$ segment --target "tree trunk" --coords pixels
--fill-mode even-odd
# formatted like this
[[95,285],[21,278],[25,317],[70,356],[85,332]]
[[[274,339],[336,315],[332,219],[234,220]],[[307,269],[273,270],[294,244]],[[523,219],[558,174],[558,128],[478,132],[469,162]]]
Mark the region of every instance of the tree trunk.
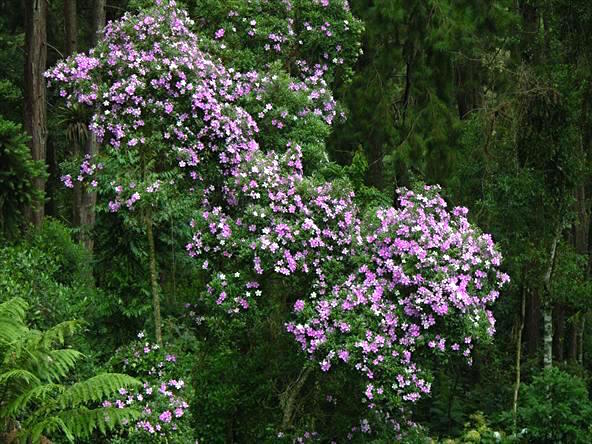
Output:
[[515,364],[516,374],[513,398],[513,404],[512,408],[513,414],[513,430],[515,434],[517,431],[517,410],[519,390],[521,381],[521,361],[522,339],[522,335],[524,327],[525,312],[526,306],[526,297],[527,289],[524,287],[522,291],[521,302],[521,307],[519,323],[517,331],[516,347]]
[[569,343],[567,351],[567,356],[568,362],[573,363],[577,363],[578,341],[578,319],[579,313],[575,313],[570,319],[569,336]]
[[[94,243],[92,236],[92,231],[94,227],[96,218],[95,213],[95,209],[97,198],[97,194],[93,189],[88,189],[81,196],[80,214],[81,232],[81,241],[89,251],[93,251]],[[93,15],[93,24],[92,45],[95,46],[102,34],[106,19],[105,10],[106,0],[95,0]],[[89,135],[85,145],[85,155],[90,155],[91,159],[95,158],[99,151],[99,147],[95,135],[89,130]]]
[[562,362],[564,359],[565,328],[565,305],[560,303],[559,303],[554,306],[553,315],[553,325],[554,323],[553,332],[553,353],[554,359],[558,362]]
[[[47,36],[47,0],[25,0],[25,58],[24,77],[25,81],[24,96],[25,128],[30,138],[29,144],[33,159],[45,162],[46,156],[47,132],[46,99],[46,83],[43,74],[46,68],[47,54],[46,40]],[[38,203],[28,211],[32,223],[36,226],[41,225],[44,215],[44,208],[43,203]],[[45,188],[45,178],[38,177],[34,179],[34,187],[44,194]]]
[[93,28],[94,32],[92,36],[92,46],[96,46],[101,36],[106,23],[106,0],[94,0],[93,23]]
[[68,56],[74,53],[78,50],[78,37],[77,15],[76,8],[77,4],[76,0],[64,0],[64,14],[65,36],[65,55]]
[[[592,271],[592,255],[590,249],[590,234],[592,211],[592,201],[587,194],[587,189],[588,183],[581,183],[576,190],[576,196],[578,217],[575,229],[575,245],[576,253],[587,256],[588,260],[586,270],[586,279],[590,279]],[[586,315],[585,311],[579,313],[578,319],[574,322],[574,326],[576,338],[577,362],[583,366],[583,340]]]
[[526,321],[527,347],[528,353],[531,357],[537,354],[540,342],[540,317],[541,311],[539,290],[535,288],[528,291],[528,307]]
[[549,303],[545,303],[544,307],[543,316],[544,329],[543,344],[543,358],[544,368],[548,368],[552,366],[552,347],[553,337],[552,314],[552,305]]
[[[97,199],[97,193],[87,185],[81,194],[80,211],[80,239],[84,246],[90,251],[92,251],[94,246],[94,241],[92,235],[92,231],[94,227],[96,218],[95,211],[95,207]],[[89,154],[91,159],[94,159],[98,153],[98,145],[96,141],[96,136],[90,131],[88,131],[88,137],[85,146],[85,155]]]
[[583,365],[583,342],[585,326],[585,322],[586,318],[585,314],[582,314],[580,320],[579,319],[578,332],[578,350],[577,361],[582,367]]
[[297,380],[286,389],[287,390],[280,395],[280,404],[282,408],[283,414],[281,426],[282,431],[288,430],[292,427],[294,414],[296,409],[298,396],[306,381],[312,372],[312,367],[305,367],[301,372]]
[[[64,26],[65,56],[70,56],[78,50],[78,34],[76,6],[77,4],[76,0],[64,0]],[[72,225],[75,227],[81,227],[82,188],[80,182],[74,179],[72,218]],[[80,147],[79,140],[75,137],[74,140],[70,140],[72,147],[72,156],[77,159],[80,155]]]
[[153,234],[153,225],[150,212],[148,212],[145,218],[146,231],[149,249],[149,259],[150,277],[152,296],[155,330],[155,337],[157,344],[163,346],[161,321],[160,302],[157,266],[154,237]]
[[552,366],[553,351],[553,323],[552,278],[553,270],[554,270],[557,247],[561,233],[561,224],[558,221],[554,236],[551,243],[547,267],[543,279],[544,291],[545,295],[543,316],[544,322],[544,358],[543,356],[544,367],[547,368]]

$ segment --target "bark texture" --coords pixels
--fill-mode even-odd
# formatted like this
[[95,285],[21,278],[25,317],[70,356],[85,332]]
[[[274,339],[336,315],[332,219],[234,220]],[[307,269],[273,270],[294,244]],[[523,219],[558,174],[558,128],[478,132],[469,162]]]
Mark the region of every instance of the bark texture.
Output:
[[[93,251],[94,243],[92,236],[92,231],[94,227],[96,218],[95,209],[97,198],[97,193],[92,190],[87,190],[82,193],[80,205],[80,215],[81,237],[82,242],[88,250]],[[101,36],[106,23],[106,14],[105,12],[106,0],[95,0],[93,14],[93,25],[94,31],[92,35],[92,45],[95,46],[98,42]],[[92,132],[88,131],[88,137],[84,147],[84,154],[94,158],[99,153],[99,146],[97,142],[96,137]]]
[[162,335],[160,303],[160,290],[158,282],[158,277],[156,255],[153,231],[153,225],[150,213],[149,212],[145,219],[147,237],[149,249],[149,261],[151,289],[152,293],[153,311],[155,327],[155,338],[158,345],[162,346],[163,344]]
[[[29,144],[33,160],[46,161],[47,138],[46,84],[43,75],[46,68],[47,56],[46,38],[47,34],[47,0],[25,0],[25,58],[24,77],[25,81],[24,96],[25,128],[30,138]],[[28,211],[32,223],[36,226],[41,225],[44,215],[43,202],[39,202]],[[37,176],[34,180],[34,185],[42,194],[45,190],[45,178]]]

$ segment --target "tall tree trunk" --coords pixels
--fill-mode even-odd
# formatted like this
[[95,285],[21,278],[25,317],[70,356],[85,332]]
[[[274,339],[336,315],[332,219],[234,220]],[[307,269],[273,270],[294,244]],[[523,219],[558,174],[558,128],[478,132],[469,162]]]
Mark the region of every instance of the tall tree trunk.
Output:
[[532,356],[536,355],[539,349],[540,341],[540,324],[541,306],[539,290],[538,288],[532,288],[528,293],[528,301],[526,323],[526,341],[528,354]]
[[77,4],[76,0],[64,0],[64,14],[65,36],[65,55],[68,56],[74,53],[78,50],[78,36],[77,13]]
[[[592,272],[592,255],[590,249],[590,231],[592,219],[592,201],[587,193],[590,179],[588,176],[588,181],[579,185],[576,190],[576,197],[578,217],[577,223],[575,227],[575,245],[576,253],[587,256],[588,258],[587,266],[585,271],[587,279],[590,279]],[[586,311],[579,313],[578,319],[574,323],[574,327],[576,336],[577,362],[583,366],[583,340],[586,315]],[[582,151],[585,152],[584,146]]]
[[543,316],[544,320],[544,353],[543,360],[545,369],[552,366],[553,350],[553,323],[552,278],[553,270],[554,270],[557,247],[561,233],[561,223],[558,222],[553,239],[552,238],[547,267],[543,279],[543,283],[545,296]]
[[553,353],[554,359],[558,362],[562,362],[564,359],[565,328],[565,314],[566,308],[564,304],[560,303],[555,304],[553,311]]
[[[94,228],[96,216],[95,213],[95,207],[97,199],[97,193],[91,188],[87,186],[81,193],[80,210],[80,239],[83,245],[90,251],[92,251],[94,246],[94,241],[92,235],[92,229]],[[96,136],[90,131],[88,131],[88,137],[85,146],[85,155],[89,154],[91,159],[94,159],[98,153],[98,145],[96,141]]]
[[583,367],[583,342],[585,326],[586,317],[583,313],[579,321],[578,330],[578,351],[577,360],[578,364],[582,365]]
[[515,364],[516,373],[514,390],[512,411],[513,413],[513,430],[515,434],[517,430],[517,410],[519,390],[521,381],[521,362],[522,340],[522,335],[524,327],[524,323],[526,307],[526,299],[527,287],[522,288],[520,317],[518,324],[516,343]]
[[[78,31],[76,7],[77,3],[76,0],[64,0],[64,24],[65,56],[70,56],[78,50]],[[72,218],[72,225],[75,227],[81,227],[82,185],[76,180],[74,180]],[[80,157],[80,144],[77,137],[73,137],[70,141],[72,148],[71,154],[75,158]]]
[[552,312],[552,306],[549,302],[544,304],[543,317],[544,330],[543,343],[543,360],[544,368],[548,368],[552,366],[552,343],[553,339]]
[[[24,97],[25,127],[30,139],[29,145],[33,159],[45,162],[46,156],[47,133],[46,84],[43,75],[46,68],[47,54],[46,40],[47,36],[47,0],[25,0],[25,61],[24,72],[25,86]],[[36,226],[41,225],[44,215],[44,208],[43,203],[39,203],[28,211],[32,223]],[[34,178],[34,187],[44,194],[45,188],[45,178]]]
[[102,35],[102,31],[105,26],[106,22],[106,0],[94,0],[93,23],[93,28],[94,32],[92,38],[92,46],[95,46],[98,42]]
[[[81,238],[82,242],[88,250],[93,251],[94,243],[92,236],[92,231],[94,227],[96,218],[95,213],[95,209],[97,198],[97,192],[91,189],[88,189],[82,194],[80,212],[81,232]],[[95,46],[102,35],[102,31],[105,26],[106,18],[105,10],[106,0],[95,0],[94,4],[93,19],[93,24],[92,45]],[[99,147],[95,135],[89,130],[89,135],[85,145],[85,155],[90,155],[91,159],[95,158],[99,151]]]
[[569,342],[567,350],[567,358],[568,362],[573,363],[577,363],[578,341],[578,319],[579,313],[575,313],[570,317],[569,336]]
[[153,231],[153,224],[150,211],[148,211],[145,218],[145,222],[149,251],[149,265],[151,289],[152,293],[153,311],[155,327],[155,338],[158,345],[163,346],[162,334],[160,303],[160,290],[158,282],[158,276],[156,255]]

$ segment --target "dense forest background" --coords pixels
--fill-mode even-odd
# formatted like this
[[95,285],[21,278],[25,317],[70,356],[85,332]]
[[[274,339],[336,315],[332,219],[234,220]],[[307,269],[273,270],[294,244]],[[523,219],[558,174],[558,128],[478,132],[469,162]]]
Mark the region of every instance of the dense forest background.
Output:
[[[439,184],[448,203],[470,208],[469,220],[491,235],[504,256],[502,268],[512,279],[493,306],[497,331],[493,340],[475,346],[472,367],[448,358],[434,363],[431,395],[414,404],[411,412],[415,433],[395,438],[375,426],[370,434],[362,433],[366,423],[355,423],[361,408],[349,373],[311,376],[302,388],[301,360],[291,339],[283,330],[286,312],[279,305],[241,319],[227,320],[200,299],[204,278],[185,248],[191,237],[192,203],[185,197],[172,200],[149,227],[99,205],[101,194],[80,186],[64,187],[62,176],[86,155],[101,153],[101,146],[87,128],[89,110],[65,106],[57,89],[47,88],[44,72],[66,56],[95,47],[106,23],[153,2],[130,0],[0,0],[0,304],[18,297],[27,304],[19,309],[28,335],[62,325],[65,329],[45,345],[63,342],[85,355],[72,357],[48,381],[76,384],[103,372],[117,372],[153,382],[183,379],[184,390],[175,404],[181,415],[167,423],[167,437],[145,430],[131,432],[117,427],[105,436],[98,431],[75,442],[279,442],[278,427],[301,441],[318,438],[321,442],[367,442],[450,440],[454,442],[592,442],[592,405],[588,394],[592,375],[590,315],[592,300],[592,167],[592,3],[587,0],[351,0],[351,14],[358,18],[362,52],[343,75],[336,73],[330,85],[347,118],[320,132],[328,155],[319,174],[327,180],[346,178],[355,190],[360,208],[379,203],[397,206],[396,187],[413,187],[418,183]],[[57,443],[70,438],[56,419],[67,403],[51,405],[39,390],[16,406],[0,397],[0,429],[9,443],[19,429],[45,422],[39,431]],[[195,22],[195,32],[213,36],[222,16],[251,2],[188,0],[179,3]],[[80,398],[91,403],[107,398],[110,389],[133,385],[134,380],[106,380],[95,383],[97,393]],[[11,393],[11,344],[2,349],[3,393]],[[338,402],[317,400],[320,385],[330,385]],[[153,315],[155,290],[160,293],[159,318]],[[165,395],[152,410],[168,412]],[[31,339],[18,347],[40,347],[40,339]],[[255,52],[252,60],[243,54],[246,67],[259,63]],[[84,322],[75,325],[60,324],[73,319]],[[304,159],[315,158],[313,146]],[[134,419],[122,416],[123,425]]]

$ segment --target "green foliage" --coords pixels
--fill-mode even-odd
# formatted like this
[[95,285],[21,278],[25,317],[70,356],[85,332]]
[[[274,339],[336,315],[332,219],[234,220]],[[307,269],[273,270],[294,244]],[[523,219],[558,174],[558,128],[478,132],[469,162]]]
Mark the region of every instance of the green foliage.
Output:
[[460,438],[453,440],[448,440],[443,442],[451,444],[455,443],[464,444],[499,444],[513,442],[508,438],[506,438],[505,434],[502,432],[494,430],[489,426],[487,419],[482,412],[477,412],[469,416],[469,421],[465,424],[465,428]]
[[91,302],[91,297],[95,294],[90,273],[90,255],[82,246],[75,243],[72,239],[71,231],[58,222],[47,218],[40,230],[31,231],[29,238],[17,244],[0,247],[0,302],[15,297],[20,297],[27,301],[31,308],[28,313],[28,317],[37,328],[46,328],[55,323],[82,316]]
[[20,125],[5,119],[0,114],[0,235],[11,237],[15,237],[24,217],[24,210],[26,206],[40,204],[43,195],[34,187],[34,179],[45,177],[45,168],[43,162],[32,160],[29,148],[27,144],[27,138]]
[[532,383],[521,387],[521,399],[518,410],[518,426],[525,429],[524,434],[529,442],[546,443],[583,443],[588,442],[592,432],[590,425],[590,419],[592,415],[592,404],[584,381],[557,368],[549,368],[533,378]]
[[22,49],[24,42],[24,33],[20,32],[19,26],[22,19],[19,13],[22,4],[14,0],[9,0],[3,5],[5,9],[0,16],[0,118],[4,118],[15,122],[22,122],[23,116],[23,82],[22,69],[24,62],[24,53]]
[[370,165],[367,182],[384,189],[387,183],[408,184],[409,174],[415,172],[429,181],[442,182],[451,175],[449,167],[456,157],[456,149],[461,122],[470,112],[479,107],[488,88],[497,86],[499,69],[514,39],[507,37],[517,19],[508,1],[465,1],[435,0],[420,3],[406,1],[372,2],[353,0],[352,7],[354,14],[366,21],[366,30],[363,40],[364,54],[360,61],[351,86],[343,92],[345,102],[351,115],[342,128],[334,133],[332,143],[332,154],[344,162],[350,161],[346,151],[353,152],[360,144],[367,153]]
[[92,405],[115,393],[119,388],[136,386],[140,382],[125,374],[101,374],[71,385],[61,384],[82,357],[81,352],[68,348],[63,348],[66,338],[80,329],[81,323],[74,321],[63,322],[45,331],[30,329],[25,322],[28,305],[22,298],[14,298],[0,304],[0,390],[2,394],[0,405],[0,418],[9,433],[16,426],[20,440],[38,443],[43,435],[61,434],[73,443],[76,437],[88,436],[97,429],[103,433],[119,424],[136,416],[136,412],[130,409],[115,409],[93,408]]

